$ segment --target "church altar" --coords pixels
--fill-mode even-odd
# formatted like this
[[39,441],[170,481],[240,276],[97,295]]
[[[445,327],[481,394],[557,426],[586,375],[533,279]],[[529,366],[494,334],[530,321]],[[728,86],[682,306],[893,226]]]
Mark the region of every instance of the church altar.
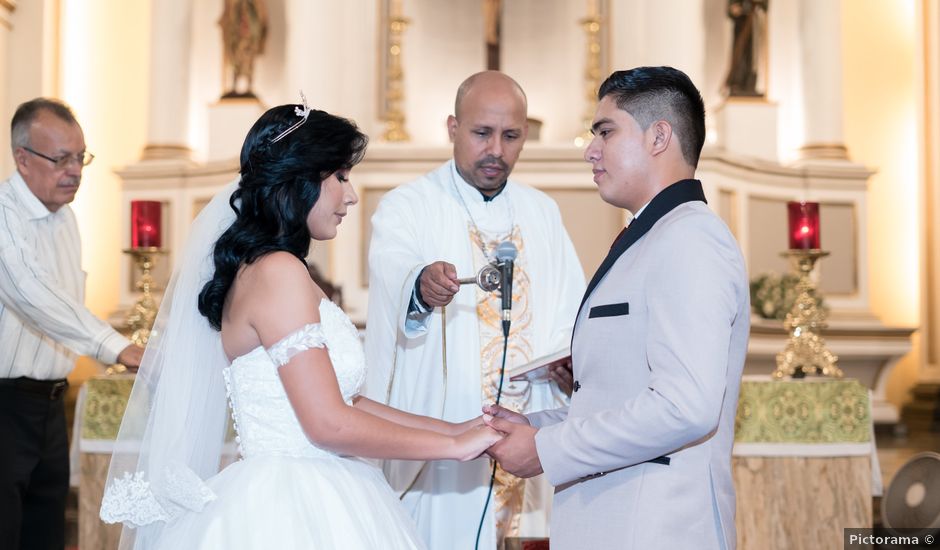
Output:
[[776,381],[767,376],[745,376],[742,382],[736,419],[732,468],[737,500],[737,547],[742,550],[787,550],[795,548],[841,548],[843,541],[843,527],[872,527],[872,496],[881,494],[881,482],[875,447],[868,389],[857,380],[822,378]]
[[[121,524],[105,524],[98,516],[111,458],[129,397],[135,380],[135,374],[102,375],[91,378],[82,385],[76,404],[75,418],[70,455],[73,486],[77,484],[79,491],[78,521],[79,548],[104,549],[117,549],[121,534]],[[230,419],[222,454],[222,465],[235,461],[237,452],[234,442],[235,432]]]
[[77,472],[79,492],[79,548],[117,548],[121,533],[121,526],[104,524],[98,516],[111,456],[126,406],[134,381],[134,374],[101,376],[90,379],[83,384],[78,396],[71,449],[71,466],[74,486]]
[[[786,248],[786,202],[798,197],[820,202],[823,245],[832,254],[818,265],[819,287],[831,312],[828,329],[823,332],[847,377],[856,378],[873,390],[873,416],[875,423],[895,423],[899,416],[897,408],[886,401],[886,387],[892,368],[911,348],[912,327],[887,327],[870,312],[867,217],[867,180],[872,171],[853,163],[790,165],[744,155],[706,144],[698,170],[710,206],[724,219],[740,243],[752,278],[764,272],[784,273],[790,268],[778,254]],[[382,143],[371,144],[363,161],[352,171],[351,181],[361,201],[349,213],[335,240],[312,244],[310,260],[328,280],[342,288],[343,307],[358,326],[364,326],[368,299],[367,249],[371,233],[370,217],[384,193],[439,166],[450,158],[450,146]],[[513,179],[543,190],[557,202],[588,279],[607,253],[609,243],[631,216],[603,202],[599,197],[580,146],[534,142],[526,145],[513,173]],[[220,188],[237,176],[237,159],[232,158],[205,162],[145,161],[116,170],[123,181],[122,218],[128,225],[131,200],[155,200],[163,203],[166,259],[153,270],[158,284],[167,282],[176,255],[183,247],[192,219]],[[754,319],[745,374],[768,374],[773,371],[775,354],[785,346],[786,334],[780,322]],[[129,305],[136,299],[131,262],[122,263],[120,303]],[[121,310],[113,318],[124,319]]]
[[[843,527],[871,527],[873,494],[880,494],[880,472],[871,459],[875,456],[868,388],[855,379],[810,379],[774,382],[769,376],[744,376],[736,418],[732,466],[737,495],[738,549],[834,548],[841,544]],[[79,542],[81,548],[117,549],[121,526],[105,524],[97,517],[111,454],[135,375],[126,374],[93,377],[83,385],[76,407],[76,428],[73,443],[73,463],[77,463],[79,494]],[[236,459],[234,448],[228,447],[226,461]],[[536,541],[513,541],[530,545]]]

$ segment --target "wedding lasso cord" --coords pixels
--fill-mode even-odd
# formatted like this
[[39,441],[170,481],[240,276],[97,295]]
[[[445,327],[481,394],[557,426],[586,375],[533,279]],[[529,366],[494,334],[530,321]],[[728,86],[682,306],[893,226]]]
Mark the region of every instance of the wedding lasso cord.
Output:
[[[483,509],[478,527],[474,549],[478,550],[479,546],[480,538],[488,507],[492,494],[495,481],[495,476],[497,467],[497,463],[494,459],[485,503]],[[508,334],[504,334],[504,341],[500,374],[495,403],[498,407],[500,403],[506,364],[508,341]]]
[[[446,306],[441,306],[442,334],[442,363],[443,385],[443,395],[440,416],[443,421],[446,402],[447,392],[447,374],[448,376],[447,361],[446,332]],[[403,490],[399,496],[399,500],[403,500],[406,495],[410,492],[427,467],[429,461],[424,461],[420,469],[407,487]]]
[[[439,418],[443,421],[446,404],[448,371],[447,364],[446,329],[446,306],[441,306],[442,340],[442,356],[443,396]],[[399,500],[403,500],[406,495],[412,490],[418,480],[426,469],[429,461],[424,461],[412,480],[403,491],[399,494]],[[391,394],[397,368],[397,344],[393,356],[393,364],[392,373],[387,388],[385,405],[389,405],[391,401]]]

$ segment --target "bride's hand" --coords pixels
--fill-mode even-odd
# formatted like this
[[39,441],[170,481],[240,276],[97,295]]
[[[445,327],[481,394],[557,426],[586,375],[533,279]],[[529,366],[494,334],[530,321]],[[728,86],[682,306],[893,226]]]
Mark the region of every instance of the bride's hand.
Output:
[[481,415],[459,423],[450,423],[450,429],[446,433],[453,436],[457,436],[471,429],[484,425],[483,416]]
[[456,451],[454,457],[455,459],[463,462],[477,458],[487,449],[503,437],[500,433],[485,425],[481,424],[468,429],[454,438]]

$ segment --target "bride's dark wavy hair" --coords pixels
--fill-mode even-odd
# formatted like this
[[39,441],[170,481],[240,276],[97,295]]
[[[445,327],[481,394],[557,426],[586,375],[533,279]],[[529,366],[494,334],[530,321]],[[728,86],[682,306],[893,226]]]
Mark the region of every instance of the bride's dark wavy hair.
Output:
[[300,120],[295,111],[299,106],[289,104],[272,108],[262,115],[249,131],[241,151],[240,160],[241,179],[238,188],[231,197],[230,204],[236,215],[235,221],[216,241],[213,254],[215,271],[212,279],[205,284],[198,298],[198,309],[216,330],[220,330],[224,301],[240,267],[274,251],[287,251],[303,262],[308,254],[311,237],[307,224],[307,217],[320,195],[321,183],[336,171],[351,168],[362,159],[369,139],[349,120],[313,109],[304,123],[275,143],[271,140]]

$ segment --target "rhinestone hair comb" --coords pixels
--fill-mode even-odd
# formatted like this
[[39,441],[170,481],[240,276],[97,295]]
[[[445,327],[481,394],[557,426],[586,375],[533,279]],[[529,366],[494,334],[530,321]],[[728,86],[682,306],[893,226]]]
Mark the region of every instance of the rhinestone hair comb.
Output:
[[302,118],[294,124],[289,127],[271,140],[271,143],[276,143],[304,124],[307,120],[311,110],[308,105],[306,98],[302,90],[301,89],[300,94],[302,102],[302,108],[298,106],[295,106],[295,114]]

